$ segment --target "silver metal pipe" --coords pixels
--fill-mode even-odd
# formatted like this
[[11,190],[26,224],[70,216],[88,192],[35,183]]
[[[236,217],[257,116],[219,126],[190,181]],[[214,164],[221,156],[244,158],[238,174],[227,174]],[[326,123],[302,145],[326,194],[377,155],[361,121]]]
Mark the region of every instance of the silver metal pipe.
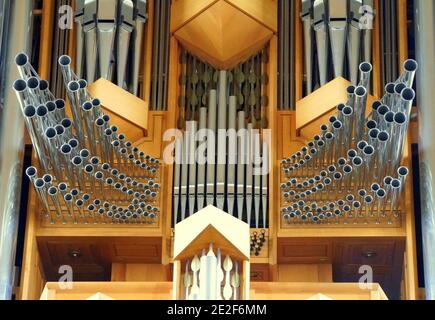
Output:
[[418,68],[418,64],[415,60],[411,59],[407,59],[403,64],[403,69],[404,71],[402,75],[400,76],[399,81],[405,83],[407,87],[412,88],[416,72]]
[[328,56],[328,46],[326,18],[326,6],[323,0],[315,0],[313,9],[314,14],[313,27],[315,33],[316,39],[317,50],[318,64],[320,80],[320,84],[322,85],[326,84],[328,80],[327,76]]
[[313,67],[312,63],[313,57],[313,51],[312,20],[312,0],[303,0],[302,3],[301,18],[303,27],[304,55],[304,67],[306,78],[306,92],[308,96],[312,91],[312,86],[313,78],[312,80],[313,71]]
[[87,134],[87,140],[91,150],[92,154],[97,154],[96,137],[95,138],[94,125],[95,121],[94,116],[93,106],[92,103],[87,101],[81,107],[85,125]]
[[387,152],[388,147],[388,143],[390,140],[390,135],[385,131],[380,131],[377,137],[377,148],[376,169],[376,176],[379,180],[382,176],[384,176],[388,163]]
[[[47,192],[54,206],[56,211],[56,215],[58,219],[61,218],[62,218],[62,209],[59,201],[58,194],[59,192],[57,187],[53,186],[49,188]],[[66,225],[66,221],[63,219],[62,223]]]
[[360,9],[362,5],[362,0],[349,0],[349,20],[350,20],[348,29],[347,48],[348,57],[349,65],[350,79],[352,84],[357,85],[358,81],[358,66],[360,61],[361,43],[362,37],[361,39],[360,20],[361,16]]
[[392,138],[393,138],[391,146],[391,152],[392,156],[391,158],[392,170],[394,170],[400,163],[402,156],[404,144],[406,138],[407,122],[408,120],[406,115],[401,112],[397,112],[394,117],[394,125],[392,131]]
[[27,168],[25,172],[29,179],[32,185],[34,185],[35,181],[38,177],[37,176],[37,169],[35,167],[31,166]]
[[78,77],[82,77],[84,50],[83,28],[84,18],[84,0],[76,0],[75,4],[76,3],[74,19],[76,23],[76,37],[75,52],[76,64],[75,62],[76,67],[75,67]]
[[62,55],[58,60],[59,65],[60,65],[65,87],[68,87],[68,84],[73,81],[77,80],[77,78],[71,68],[71,59],[70,57],[66,55]]
[[344,132],[343,143],[344,151],[347,152],[347,151],[350,147],[352,143],[353,125],[353,108],[349,106],[345,106],[342,111],[343,119],[343,134]]
[[103,1],[99,1],[96,15],[97,21],[97,32],[98,54],[99,68],[101,77],[110,80],[111,78],[111,58],[113,53],[115,36],[116,28],[116,24],[117,0],[107,0]]
[[334,70],[335,77],[341,77],[343,73],[345,54],[346,41],[347,35],[347,0],[330,0],[327,2],[328,6],[328,18],[329,34],[330,42],[332,53],[332,58]]
[[354,109],[355,115],[355,139],[356,141],[360,141],[362,139],[363,135],[363,129],[365,117],[366,109],[367,94],[367,90],[362,86],[358,86],[355,90],[355,105]]
[[89,83],[94,82],[96,77],[97,53],[97,24],[96,15],[98,7],[98,0],[85,0],[84,15],[83,31],[85,36],[86,66],[86,78]]
[[372,65],[368,62],[364,62],[359,65],[360,78],[359,85],[359,86],[363,86],[366,90],[367,92],[369,91],[370,77],[372,70]]
[[118,86],[126,89],[127,87],[126,78],[127,62],[129,51],[129,47],[131,35],[133,31],[134,25],[133,26],[134,20],[134,10],[133,1],[129,0],[123,0],[120,4],[120,18],[118,30],[118,39],[117,62],[117,80]]
[[47,191],[44,180],[41,178],[39,178],[34,181],[34,184],[33,184],[39,200],[42,205],[42,210],[46,217],[50,217],[50,208],[48,202]]
[[134,54],[132,70],[132,93],[137,96],[139,88],[139,72],[141,60],[141,51],[143,46],[142,41],[143,43],[144,26],[147,20],[147,10],[146,8],[147,4],[147,0],[136,0],[135,5],[135,19],[136,23],[134,33]]

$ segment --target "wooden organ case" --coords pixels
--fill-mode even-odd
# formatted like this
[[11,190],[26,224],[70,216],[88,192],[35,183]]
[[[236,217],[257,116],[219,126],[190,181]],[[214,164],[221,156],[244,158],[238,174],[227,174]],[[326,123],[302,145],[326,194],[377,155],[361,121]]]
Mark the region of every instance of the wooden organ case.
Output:
[[[44,298],[56,298],[54,283],[62,276],[62,265],[72,266],[74,281],[83,281],[70,296],[82,299],[99,292],[118,298],[147,299],[172,297],[174,223],[178,222],[211,204],[250,224],[251,244],[250,270],[251,299],[292,298],[291,293],[299,287],[306,288],[307,296],[297,296],[300,300],[319,293],[334,297],[346,297],[345,290],[362,299],[348,283],[356,283],[361,277],[361,266],[371,266],[374,282],[378,283],[389,299],[417,299],[418,295],[412,185],[412,178],[408,178],[396,210],[401,212],[394,220],[377,223],[375,217],[368,221],[338,217],[312,222],[284,218],[283,209],[293,203],[284,197],[283,185],[294,176],[285,171],[285,160],[297,152],[321,132],[320,126],[336,113],[336,105],[346,102],[349,81],[339,76],[307,95],[304,88],[303,25],[299,18],[290,19],[292,35],[280,34],[283,18],[277,13],[284,7],[298,17],[302,7],[302,1],[255,0],[175,0],[165,6],[154,0],[148,0],[137,98],[103,78],[89,85],[88,91],[100,100],[104,111],[110,115],[112,123],[131,140],[133,146],[160,162],[155,181],[161,188],[153,204],[159,210],[153,223],[101,222],[54,224],[40,217],[41,207],[35,190],[30,187],[24,254],[19,290],[19,299],[39,299],[44,288]],[[244,171],[241,175],[235,164],[216,165],[214,182],[210,182],[199,165],[183,165],[164,163],[165,152],[174,140],[165,139],[165,132],[174,128],[188,133],[195,121],[196,130],[210,120],[210,99],[214,99],[215,123],[220,129],[219,110],[226,107],[222,129],[231,126],[258,129],[260,136],[258,144],[268,162],[269,171],[257,178]],[[56,58],[50,49],[56,23],[56,1],[42,0],[39,76],[49,80]],[[380,66],[379,21],[375,18],[371,51],[373,68],[366,112],[374,101],[382,98],[384,90],[381,85]],[[406,0],[399,0],[397,8],[399,61],[407,60]],[[69,31],[68,50],[74,71],[77,28]],[[410,147],[413,137],[409,133],[401,163],[411,169]],[[337,188],[326,195],[337,201],[342,193]],[[215,151],[228,150],[216,141]],[[283,90],[290,91],[291,98],[284,98]],[[166,61],[156,61],[159,54],[166,57]],[[293,54],[282,47],[291,44]],[[179,151],[189,154],[183,143]],[[374,0],[374,8],[379,7],[379,0]],[[322,284],[323,292],[315,284]]]

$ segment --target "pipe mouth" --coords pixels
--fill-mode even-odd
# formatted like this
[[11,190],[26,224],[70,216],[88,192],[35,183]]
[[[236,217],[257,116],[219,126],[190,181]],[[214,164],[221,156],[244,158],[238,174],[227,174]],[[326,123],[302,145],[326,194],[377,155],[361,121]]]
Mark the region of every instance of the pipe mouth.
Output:
[[92,165],[98,165],[100,160],[99,159],[98,157],[92,157],[90,161]]
[[91,102],[93,106],[97,107],[101,105],[101,102],[98,98],[94,98]]
[[364,197],[368,194],[367,193],[365,189],[362,189],[358,190],[358,194],[360,197]]
[[372,146],[369,145],[365,147],[363,151],[364,155],[369,156],[373,155],[375,150],[374,149]]
[[390,176],[386,176],[385,178],[384,176],[383,182],[385,185],[390,186],[392,182],[393,178]]
[[78,143],[79,144],[77,139],[73,138],[74,139],[70,139],[68,142],[68,143],[72,149],[74,149],[78,147]]
[[397,171],[398,175],[403,176],[407,176],[409,172],[408,168],[403,166],[401,167],[399,167]]
[[374,200],[372,196],[370,195],[368,195],[364,197],[364,202],[367,204],[371,204],[373,201]]
[[94,168],[91,164],[87,164],[85,168],[85,172],[88,173],[92,173],[94,172]]
[[346,106],[347,105],[341,103],[336,106],[338,107],[336,107],[339,112],[341,112]]
[[61,125],[66,129],[70,128],[72,125],[72,123],[70,119],[66,118],[65,118],[61,121]]
[[346,163],[346,159],[344,158],[339,158],[337,162],[337,164],[341,167],[345,165]]
[[105,182],[107,185],[112,185],[113,183],[113,179],[111,178],[107,178]]
[[367,73],[372,71],[372,65],[368,62],[362,62],[359,66],[359,70],[364,73]]
[[348,165],[344,166],[343,170],[346,174],[350,174],[353,170],[352,166]]
[[80,157],[84,158],[88,158],[90,155],[90,154],[89,150],[85,149],[82,149],[80,152]]
[[58,61],[61,66],[69,66],[71,63],[71,58],[67,55],[63,55],[59,57]]
[[370,138],[375,139],[377,139],[379,135],[380,131],[378,130],[380,129],[374,128],[369,130],[369,134]]
[[369,120],[368,122],[367,120],[366,126],[369,130],[377,128],[377,122],[374,120]]
[[[320,173],[321,178],[322,177],[326,177],[328,174],[326,170],[322,170]],[[313,179],[308,180],[310,181]]]
[[333,124],[333,128],[338,130],[339,129],[343,128],[342,127],[342,122],[338,120],[336,120]]
[[88,102],[83,103],[82,108],[84,111],[88,111],[92,110],[93,106],[92,103],[87,101]]
[[67,188],[67,184],[62,182],[62,184],[61,182],[58,186],[58,189],[61,191],[66,191],[68,187]]
[[77,205],[80,209],[84,204],[84,201],[81,199],[77,199],[76,202],[76,207]]
[[46,106],[45,105],[41,105],[37,107],[36,112],[37,116],[42,117],[46,116],[48,112],[48,110]]
[[72,163],[76,166],[78,166],[82,164],[82,158],[78,156],[76,156],[72,159]]
[[65,130],[66,129],[62,126],[64,125],[56,125],[55,128],[57,135],[61,135],[64,134]]
[[125,140],[125,135],[122,133],[118,135],[118,139],[121,141]]
[[374,192],[378,191],[380,189],[380,185],[377,183],[372,183],[370,189]]
[[343,207],[343,211],[345,212],[349,212],[351,209],[352,208],[348,205],[344,205]]
[[340,216],[342,213],[343,212],[339,209],[335,209],[334,212],[334,213],[336,216]]
[[101,118],[99,118],[95,121],[96,125],[96,126],[100,127],[104,126],[104,120]]
[[42,179],[43,179],[46,184],[47,182],[47,184],[52,182],[53,181],[53,177],[49,174],[45,174]]
[[335,180],[339,180],[342,179],[342,174],[339,172],[335,172],[334,174],[334,178]]
[[70,193],[75,197],[76,196],[78,196],[79,192],[79,190],[75,188],[73,189],[72,189]]
[[39,90],[44,91],[48,89],[49,85],[48,81],[46,80],[40,80],[39,83]]
[[[309,149],[305,146],[301,148],[301,152],[304,153],[306,153],[308,150]],[[127,148],[127,143],[126,146]]]
[[102,166],[102,169],[106,171],[110,170],[110,165],[108,163],[104,163]]
[[328,172],[330,173],[334,173],[336,171],[336,167],[334,165],[330,165],[328,168]]
[[358,97],[363,97],[367,94],[367,90],[362,86],[358,86],[355,90],[355,95]]
[[355,196],[354,198],[353,194],[349,194],[346,196],[346,200],[350,202],[354,201],[355,200]]
[[16,65],[22,67],[26,65],[28,63],[29,59],[26,53],[20,53],[15,56],[15,61]]
[[412,72],[417,70],[418,68],[418,64],[415,60],[411,59],[408,59],[403,63],[403,67],[405,71]]
[[328,126],[326,124],[322,124],[320,127],[321,131],[323,131],[323,132],[328,130]]
[[30,77],[27,81],[27,85],[29,89],[34,89],[39,88],[40,80],[39,82],[38,78],[34,77]]
[[78,81],[80,89],[84,89],[86,88],[88,84],[86,80],[82,79],[78,80]]
[[55,102],[57,109],[64,109],[66,105],[64,100],[62,99],[57,99]]
[[50,101],[45,104],[47,108],[48,112],[54,112],[56,109],[56,104],[54,102]]
[[363,150],[368,144],[366,141],[362,140],[363,141],[358,142],[357,147],[359,150]]
[[316,155],[317,153],[317,149],[313,148],[310,149],[310,154],[312,155]]
[[373,102],[372,105],[372,110],[376,110],[375,111],[383,104],[378,100],[377,100]]
[[17,79],[19,80],[15,80],[14,84],[13,82],[13,87],[15,91],[20,92],[21,92],[27,89],[27,85],[26,81],[25,81],[21,79]]
[[53,196],[57,195],[58,191],[59,190],[55,187],[53,186],[49,188],[48,191],[49,195]]
[[377,138],[379,141],[380,142],[385,142],[389,140],[389,133],[385,131],[380,131],[377,137]]
[[399,112],[394,115],[394,119],[393,119],[395,123],[400,125],[405,123],[407,119],[406,115],[402,112]]
[[337,121],[337,118],[334,116],[330,116],[329,118],[329,122],[331,123],[335,123],[333,122]]
[[317,143],[317,146],[320,148],[324,147],[325,143],[323,140],[319,140]]
[[46,129],[45,134],[48,139],[52,139],[56,137],[57,133],[55,129],[52,127],[50,127]]
[[348,94],[354,94],[356,87],[353,85],[349,85],[346,90]]
[[385,105],[381,105],[377,110],[378,114],[381,116],[385,115],[386,113],[390,111],[390,108],[389,107]]
[[377,197],[382,199],[383,198],[386,196],[386,191],[383,189],[381,188],[377,190],[376,193]]
[[61,150],[62,154],[66,155],[71,153],[72,149],[70,145],[68,144],[64,144],[61,146]]
[[34,185],[37,189],[40,189],[44,187],[45,183],[45,181],[41,178],[39,178],[35,180]]
[[90,195],[85,193],[84,195],[83,193],[82,199],[85,201],[89,201],[90,197]]
[[358,166],[357,167],[362,165],[363,161],[361,157],[357,156],[354,158],[353,158],[352,163],[354,166]]
[[349,158],[353,159],[354,158],[357,156],[357,152],[353,149],[349,149],[351,150],[348,150],[347,154]]
[[118,176],[119,172],[117,169],[112,169],[111,172],[112,175],[117,176]]
[[333,181],[329,178],[325,178],[324,180],[324,184],[326,185],[330,185],[332,182]]
[[105,136],[111,136],[112,134],[112,130],[109,128],[104,131]]
[[352,206],[357,209],[361,207],[361,203],[358,201],[353,201]]
[[94,211],[95,210],[95,206],[93,204],[89,204],[87,208],[88,211]]
[[115,125],[111,126],[110,130],[111,129],[113,133],[116,133],[118,131],[118,127]]
[[413,101],[415,97],[415,91],[411,88],[405,88],[401,93],[401,98],[406,101]]
[[99,171],[95,173],[95,178],[99,180],[103,179],[103,173],[100,171]]
[[389,83],[387,83],[385,87],[385,89],[386,93],[390,94],[394,94],[395,92],[395,83],[391,82]]
[[76,81],[72,81],[70,82],[69,82],[67,86],[69,91],[74,92],[78,91],[80,87],[78,82]]
[[388,123],[390,124],[394,122],[395,117],[395,113],[392,111],[387,112],[384,116],[384,120]]
[[401,93],[406,87],[407,86],[403,83],[397,83],[394,88],[394,92],[397,94],[401,94]]
[[33,118],[35,116],[36,112],[36,110],[34,106],[30,105],[29,105],[25,107],[23,113],[24,111],[24,115],[29,118]]
[[26,171],[26,175],[30,178],[35,177],[37,174],[37,169],[35,167],[31,166],[27,168]]
[[73,199],[73,197],[71,193],[67,193],[66,195],[65,193],[64,200],[67,202],[71,202]]
[[108,115],[103,115],[102,119],[106,122],[106,123],[110,121],[110,116]]
[[345,106],[342,110],[343,115],[346,116],[351,116],[353,113],[353,108],[349,106]]
[[401,183],[400,180],[396,179],[393,179],[391,183],[391,185],[393,189],[397,189],[401,187]]

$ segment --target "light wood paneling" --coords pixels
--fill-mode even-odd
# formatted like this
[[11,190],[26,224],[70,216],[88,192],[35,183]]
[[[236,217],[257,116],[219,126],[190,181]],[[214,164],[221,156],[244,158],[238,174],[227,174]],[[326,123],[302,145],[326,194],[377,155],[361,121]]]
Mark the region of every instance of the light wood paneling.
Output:
[[137,282],[141,281],[148,282],[156,282],[172,281],[171,277],[169,277],[168,268],[161,264],[139,264],[113,263],[111,271],[111,281],[114,282],[126,281],[129,282]]
[[226,0],[228,3],[233,5],[246,14],[257,21],[273,31],[275,34],[278,30],[277,15],[278,5],[277,0]]
[[250,56],[254,54],[264,46],[272,36],[273,32],[231,5],[224,1],[220,1],[215,3],[175,32],[174,35],[186,49],[217,68],[222,69],[229,69]]
[[278,267],[278,281],[281,282],[332,282],[332,264],[279,264]]

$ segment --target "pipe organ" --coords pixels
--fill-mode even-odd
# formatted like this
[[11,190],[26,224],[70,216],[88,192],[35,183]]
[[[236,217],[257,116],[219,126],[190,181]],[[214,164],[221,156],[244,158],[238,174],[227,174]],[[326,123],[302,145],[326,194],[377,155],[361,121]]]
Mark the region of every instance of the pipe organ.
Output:
[[42,80],[30,64],[27,55],[23,53],[16,56],[16,62],[21,78],[15,81],[14,87],[32,143],[35,148],[42,173],[33,166],[26,169],[26,173],[34,187],[41,204],[43,218],[51,224],[155,224],[159,214],[158,204],[160,187],[158,180],[160,161],[141,151],[128,140],[123,133],[118,133],[117,125],[111,125],[109,116],[103,112],[100,101],[88,94],[86,81],[77,77],[70,67],[71,60],[67,55],[59,58],[67,93],[72,119],[65,112],[66,102],[61,99],[56,99],[49,90],[46,80]]
[[378,224],[392,225],[401,220],[400,198],[409,171],[407,167],[400,166],[415,92],[412,87],[418,64],[413,60],[406,60],[403,65],[403,73],[395,82],[388,86],[383,97],[373,102],[371,109],[367,108],[367,88],[372,65],[364,61],[360,66],[360,80],[358,86],[349,86],[347,90],[348,98],[346,102],[337,106],[337,113],[329,118],[329,123],[320,125],[321,132],[299,151],[282,161],[282,168],[287,179],[281,186],[283,202],[287,205],[280,210],[285,223],[294,224],[334,225],[341,224]]
[[180,76],[183,91],[179,97],[180,114],[177,123],[179,128],[185,128],[183,137],[178,139],[175,156],[174,183],[174,223],[180,221],[211,204],[248,223],[254,228],[267,227],[268,178],[269,162],[269,145],[266,137],[261,135],[261,129],[267,128],[267,121],[264,110],[267,106],[267,95],[262,95],[269,76],[264,71],[264,65],[267,61],[267,51],[263,51],[231,70],[216,70],[184,51],[180,54],[183,72]]
[[[95,290],[114,299],[130,299],[126,287],[136,291],[133,298],[236,300],[260,299],[315,298],[421,299],[417,274],[421,267],[417,258],[419,221],[418,190],[417,131],[421,119],[414,106],[422,100],[415,98],[429,87],[420,70],[429,63],[413,57],[411,9],[413,0],[233,0],[55,0],[39,0],[31,14],[38,19],[29,35],[20,34],[20,42],[6,31],[13,20],[1,15],[5,11],[15,12],[15,6],[0,5],[1,47],[0,71],[8,81],[1,85],[10,87],[0,105],[1,141],[14,142],[15,151],[21,143],[4,130],[23,121],[26,133],[21,207],[0,205],[0,242],[12,245],[17,238],[25,247],[17,250],[16,275],[20,275],[19,288],[11,291],[12,274],[0,271],[0,289],[16,292],[19,299],[64,298],[72,294],[55,289],[61,266],[72,266],[75,281],[83,282],[73,290]],[[13,156],[1,149],[0,158],[3,198],[9,198],[20,179],[17,175],[7,181],[8,172],[21,171],[12,163],[22,155]],[[370,266],[376,289],[362,292],[360,266]],[[75,15],[70,26],[62,29],[56,19],[64,5]],[[2,234],[1,230],[18,229],[8,222],[19,217],[26,232]],[[31,38],[36,39],[31,51],[20,45]],[[0,247],[0,257],[12,257]],[[423,201],[431,198],[429,189]]]

